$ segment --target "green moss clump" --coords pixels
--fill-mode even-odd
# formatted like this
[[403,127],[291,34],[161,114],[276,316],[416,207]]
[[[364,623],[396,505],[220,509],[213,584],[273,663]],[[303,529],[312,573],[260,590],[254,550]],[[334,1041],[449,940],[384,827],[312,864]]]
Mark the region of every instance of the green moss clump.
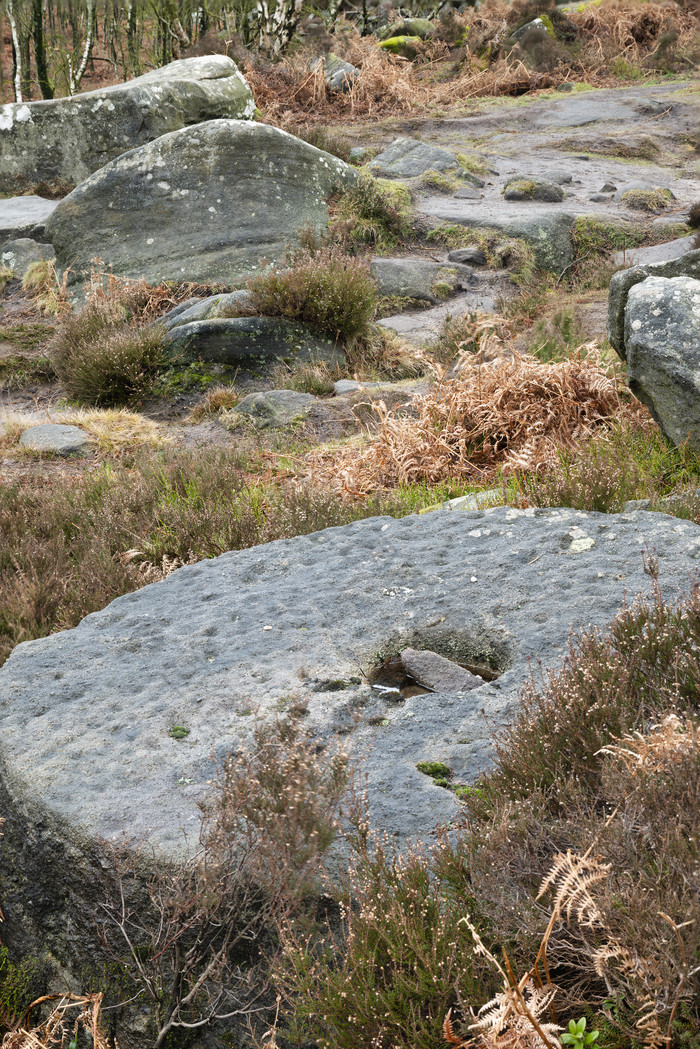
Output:
[[484,159],[479,157],[471,156],[460,151],[456,156],[457,161],[463,169],[478,176],[486,174],[488,170],[487,165]]
[[437,761],[422,761],[415,764],[418,771],[437,780],[441,779],[448,780],[452,777],[452,770],[445,763]]
[[182,726],[176,725],[169,730],[169,734],[172,738],[176,740],[180,740],[186,738],[190,734],[190,730]]
[[436,170],[428,169],[421,176],[420,181],[423,186],[437,191],[442,193],[451,194],[455,192],[459,185],[456,179]]
[[647,231],[630,223],[622,223],[610,222],[594,218],[579,217],[575,221],[572,231],[572,238],[576,256],[581,257],[585,255],[596,254],[605,255],[615,251],[638,246],[646,242],[648,236]]
[[46,977],[46,964],[40,960],[31,956],[23,959],[17,965],[10,961],[8,949],[2,945],[0,949],[0,1017],[6,1020],[20,1019],[26,1011],[29,1005],[44,992],[44,985]]
[[381,49],[397,55],[411,59],[415,57],[419,50],[420,39],[416,37],[402,35],[400,36],[392,37],[377,44]]
[[519,193],[528,198],[533,198],[537,188],[535,181],[524,179],[517,179],[507,183],[502,192],[505,193],[506,189]]
[[631,189],[623,194],[622,200],[628,207],[653,213],[659,212],[670,207],[673,199],[672,193],[666,189],[657,188],[653,190]]

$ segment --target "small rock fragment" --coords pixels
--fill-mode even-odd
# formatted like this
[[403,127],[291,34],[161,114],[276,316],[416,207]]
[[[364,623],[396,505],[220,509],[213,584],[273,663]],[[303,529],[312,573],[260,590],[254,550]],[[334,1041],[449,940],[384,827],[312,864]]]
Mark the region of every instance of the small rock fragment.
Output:
[[407,673],[423,686],[437,692],[447,693],[467,691],[484,685],[484,680],[465,669],[458,664],[432,651],[407,648],[401,652],[401,658]]

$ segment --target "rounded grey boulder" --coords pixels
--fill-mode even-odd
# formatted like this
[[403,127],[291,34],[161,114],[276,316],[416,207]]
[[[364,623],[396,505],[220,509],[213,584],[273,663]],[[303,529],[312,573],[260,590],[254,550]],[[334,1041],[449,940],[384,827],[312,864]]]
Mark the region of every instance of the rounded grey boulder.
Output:
[[220,119],[174,131],[126,153],[91,175],[59,204],[47,225],[47,236],[54,245],[61,267],[71,267],[71,280],[80,282],[89,270],[92,258],[99,257],[119,276],[142,278],[157,284],[164,280],[239,283],[268,263],[281,261],[303,226],[322,232],[328,221],[326,199],[335,190],[355,183],[358,173],[345,163],[279,129],[249,121]]
[[172,327],[166,334],[165,345],[168,352],[173,358],[197,359],[235,365],[249,359],[294,359],[306,361],[325,361],[331,364],[344,364],[344,354],[334,344],[312,333],[305,325],[281,319],[256,316],[252,317],[214,318],[203,320],[185,321]]
[[254,118],[255,105],[250,88],[232,60],[222,55],[211,56],[179,60],[128,82],[71,97],[27,103],[11,103],[0,107],[0,190],[9,190],[40,182],[60,182],[74,185],[122,153],[173,130],[217,118]]
[[52,453],[61,455],[84,454],[89,448],[89,442],[87,436],[83,430],[76,426],[59,424],[43,424],[29,428],[22,433],[19,440],[21,446],[35,451]]

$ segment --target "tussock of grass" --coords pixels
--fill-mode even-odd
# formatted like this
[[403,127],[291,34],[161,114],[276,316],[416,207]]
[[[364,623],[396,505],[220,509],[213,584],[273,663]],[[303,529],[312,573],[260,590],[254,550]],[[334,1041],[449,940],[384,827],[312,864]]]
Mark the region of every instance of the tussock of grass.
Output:
[[234,408],[240,398],[240,391],[233,386],[227,386],[219,385],[207,391],[201,402],[194,407],[189,417],[194,421],[199,421],[207,415],[216,415]]
[[269,375],[270,383],[277,389],[288,389],[309,393],[316,396],[328,396],[334,393],[334,382],[341,377],[340,369],[331,369],[325,362],[311,363],[297,361],[292,364],[281,361],[274,366]]
[[33,297],[35,308],[44,314],[58,316],[65,314],[70,308],[67,293],[68,270],[59,281],[54,261],[50,260],[38,260],[30,264],[22,280],[22,289]]
[[385,179],[375,179],[368,172],[362,171],[357,185],[345,191],[334,205],[330,233],[345,244],[371,244],[378,252],[389,250],[412,235],[413,208],[410,192],[405,186]]
[[[123,409],[69,409],[62,411],[54,411],[41,421],[80,427],[94,443],[97,450],[107,455],[127,449],[148,448],[156,449],[170,443],[171,439],[158,424],[136,413]],[[0,417],[0,447],[12,448],[14,453],[20,453],[32,457],[43,454],[31,449],[26,449],[17,445],[23,430],[40,423],[19,413],[9,412]]]
[[309,475],[317,482],[328,483],[340,492],[365,493],[419,480],[436,481],[451,477],[486,479],[500,471],[537,470],[557,460],[557,448],[571,447],[617,418],[621,409],[617,378],[606,373],[593,344],[577,355],[557,364],[544,364],[531,357],[515,353],[485,366],[478,353],[464,355],[458,377],[443,381],[413,402],[414,416],[409,418],[377,408],[381,415],[379,432],[362,447],[352,446],[331,455],[319,450],[308,454]]

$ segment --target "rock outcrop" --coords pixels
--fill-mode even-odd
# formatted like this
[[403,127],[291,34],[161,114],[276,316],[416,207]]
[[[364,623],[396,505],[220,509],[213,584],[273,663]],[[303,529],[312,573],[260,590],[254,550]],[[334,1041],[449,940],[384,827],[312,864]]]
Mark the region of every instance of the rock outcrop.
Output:
[[232,60],[222,55],[179,60],[128,82],[71,97],[27,103],[11,103],[0,107],[0,190],[9,191],[44,182],[75,185],[119,155],[174,130],[218,118],[252,119],[255,114],[255,105],[250,88]]
[[170,357],[179,360],[202,360],[230,365],[244,364],[253,361],[262,362],[278,359],[316,362],[323,361],[331,365],[343,365],[345,359],[343,353],[335,344],[316,335],[305,325],[278,318],[255,317],[216,318],[188,321],[172,326],[166,334],[165,345]]
[[625,309],[625,332],[624,341],[628,383],[633,393],[647,405],[667,437],[677,446],[686,443],[690,450],[700,454],[700,280],[680,276],[671,278],[649,277],[630,288]]
[[117,275],[145,279],[157,284],[164,280],[218,282],[236,285],[268,263],[280,262],[302,227],[324,230],[328,219],[326,199],[336,189],[356,182],[357,171],[336,158],[276,128],[247,121],[221,119],[174,131],[120,156],[89,177],[58,205],[47,225],[47,236],[55,247],[61,267],[70,267],[71,280],[80,281],[89,270],[92,258],[100,257]]
[[625,360],[625,312],[630,290],[636,285],[651,276],[669,278],[685,276],[700,280],[700,250],[693,250],[685,253],[678,257],[663,261],[628,268],[614,274],[609,287],[607,328],[608,340],[621,358]]
[[0,242],[10,239],[19,239],[28,238],[41,239],[44,235],[47,220],[56,207],[58,202],[35,195],[23,196],[0,199]]

